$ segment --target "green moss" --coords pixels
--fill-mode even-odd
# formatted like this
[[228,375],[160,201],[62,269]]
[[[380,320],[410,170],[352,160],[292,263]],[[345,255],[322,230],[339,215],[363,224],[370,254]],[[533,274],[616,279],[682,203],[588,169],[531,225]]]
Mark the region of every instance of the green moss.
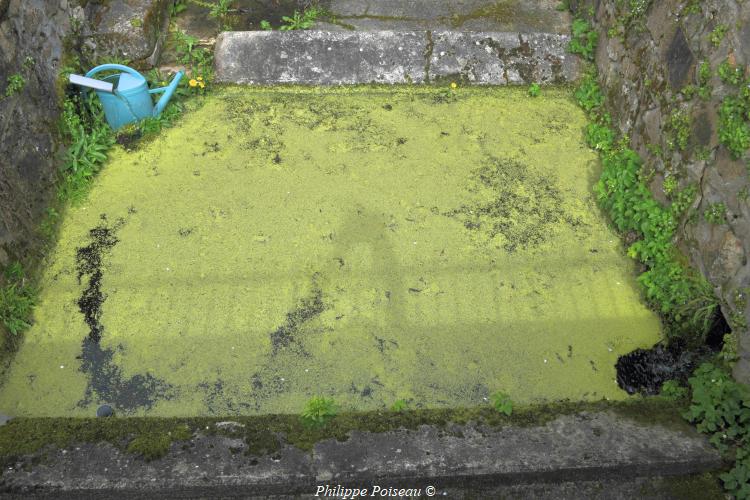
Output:
[[158,429],[150,429],[138,435],[130,441],[126,448],[128,452],[139,455],[147,461],[153,460],[164,456],[169,450],[172,443],[176,441],[182,441],[190,439],[193,433],[187,425],[175,422],[171,427],[166,421],[166,425]]
[[0,461],[7,462],[21,455],[33,454],[48,445],[64,448],[74,444],[108,442],[125,451],[139,455],[148,460],[159,458],[167,453],[172,443],[187,440],[198,433],[206,435],[221,435],[244,439],[248,446],[245,454],[257,456],[275,454],[284,442],[304,450],[311,450],[316,442],[332,438],[345,441],[353,430],[380,433],[398,429],[416,429],[424,424],[445,428],[451,424],[479,423],[494,427],[519,426],[526,427],[543,425],[561,416],[584,412],[611,411],[620,416],[648,426],[659,425],[680,431],[689,430],[690,426],[679,416],[685,402],[666,401],[661,398],[635,398],[629,401],[615,402],[565,402],[541,405],[514,407],[511,415],[499,412],[491,406],[445,409],[357,412],[349,412],[338,415],[321,427],[306,426],[297,415],[269,415],[230,417],[241,426],[221,427],[216,425],[224,419],[214,417],[190,418],[17,418],[0,428]]
[[48,445],[64,448],[76,443],[89,443],[108,442],[124,450],[141,455],[147,459],[155,459],[167,452],[170,442],[189,439],[193,432],[186,422],[174,419],[145,418],[141,419],[99,418],[39,418],[29,419],[19,418],[11,421],[0,429],[0,457],[7,461],[14,457],[33,453]]
[[655,498],[654,495],[663,495],[668,494],[670,498],[685,500],[694,500],[717,499],[725,498],[719,477],[720,472],[711,472],[698,475],[680,476],[671,476],[655,479],[647,484],[641,490],[642,498]]

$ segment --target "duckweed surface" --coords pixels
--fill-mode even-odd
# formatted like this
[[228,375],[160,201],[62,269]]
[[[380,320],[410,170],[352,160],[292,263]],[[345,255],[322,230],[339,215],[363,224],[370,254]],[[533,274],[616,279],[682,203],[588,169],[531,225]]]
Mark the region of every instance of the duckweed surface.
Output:
[[116,150],[84,204],[67,210],[56,251],[49,257],[34,323],[5,377],[0,394],[0,412],[18,416],[91,416],[99,404],[111,403],[119,414],[174,416],[300,412],[311,395],[331,396],[344,409],[366,410],[388,407],[401,398],[412,408],[478,405],[500,390],[520,404],[567,399],[584,401],[627,398],[614,381],[617,356],[658,341],[659,320],[640,300],[631,263],[597,208],[590,189],[598,168],[594,154],[581,143],[585,119],[565,89],[546,90],[540,98],[528,98],[525,89],[459,89],[454,92],[431,88],[275,88],[222,88],[157,139],[135,151]]

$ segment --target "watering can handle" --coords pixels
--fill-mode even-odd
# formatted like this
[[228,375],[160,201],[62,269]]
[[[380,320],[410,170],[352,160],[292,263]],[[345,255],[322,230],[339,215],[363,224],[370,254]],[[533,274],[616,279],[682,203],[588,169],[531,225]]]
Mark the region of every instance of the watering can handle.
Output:
[[92,69],[84,76],[91,78],[95,74],[102,71],[113,70],[120,70],[141,78],[144,78],[139,72],[129,67],[123,65],[117,64],[103,64]]

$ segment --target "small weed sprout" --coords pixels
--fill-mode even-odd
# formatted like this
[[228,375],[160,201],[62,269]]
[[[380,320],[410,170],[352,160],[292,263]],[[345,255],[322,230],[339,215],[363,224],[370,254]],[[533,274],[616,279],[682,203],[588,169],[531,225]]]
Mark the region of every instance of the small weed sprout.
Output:
[[273,28],[270,22],[266,20],[262,20],[261,22],[260,20],[260,28],[263,30],[267,31],[271,31],[274,29]]
[[18,263],[13,263],[5,269],[4,276],[6,284],[0,288],[0,321],[9,333],[15,336],[30,327],[31,312],[36,300],[36,295],[35,291],[28,281],[22,266]]
[[26,81],[22,75],[18,73],[8,76],[6,83],[6,87],[4,97],[8,98],[20,92],[25,87]]
[[701,99],[706,100],[710,99],[712,90],[711,86],[709,85],[711,78],[712,74],[710,65],[707,61],[703,61],[700,65],[698,71],[698,94]]
[[170,18],[174,17],[182,12],[187,9],[187,0],[173,0],[169,7],[169,12]]
[[690,135],[690,121],[688,116],[682,111],[675,111],[671,113],[667,125],[670,132],[671,132],[667,141],[667,144],[670,150],[684,150],[687,148]]
[[203,0],[188,0],[194,4],[203,7],[209,10],[209,16],[215,19],[219,22],[221,29],[226,31],[232,28],[227,23],[229,14],[236,11],[238,9],[232,9],[231,6],[234,0],[216,0],[212,2]]
[[728,148],[733,159],[739,159],[750,147],[750,124],[748,124],[747,115],[750,110],[750,99],[745,99],[741,96],[728,96],[723,100],[719,110],[719,124],[718,131],[719,141]]
[[741,66],[734,65],[727,60],[721,63],[718,69],[718,74],[722,82],[730,85],[739,86],[742,82],[745,71]]
[[709,36],[709,41],[715,46],[713,47],[718,47],[721,43],[726,35],[728,28],[725,24],[718,24],[714,29]]
[[307,403],[301,415],[301,419],[304,424],[310,427],[322,427],[331,419],[336,416],[338,410],[334,401],[331,399],[323,397],[312,397]]
[[395,412],[400,413],[406,410],[407,408],[407,404],[405,400],[404,399],[400,399],[396,401],[395,401],[391,407],[391,411]]
[[701,0],[689,0],[683,8],[682,13],[684,15],[697,14],[701,12]]
[[495,410],[508,416],[512,414],[513,407],[513,403],[509,395],[505,393],[501,392],[497,392],[491,395],[491,401],[493,406]]
[[704,212],[704,216],[706,221],[712,224],[720,225],[726,223],[726,208],[725,203],[720,202],[709,204],[707,208]]
[[666,195],[669,196],[675,191],[678,185],[678,182],[675,176],[669,175],[663,180],[663,190]]
[[322,10],[316,7],[310,7],[302,13],[296,10],[292,16],[283,16],[282,20],[285,24],[278,28],[282,31],[299,30],[308,29],[312,27],[317,19],[323,14]]
[[537,83],[533,83],[529,86],[528,91],[528,95],[532,97],[538,97],[541,93],[541,88],[539,84]]

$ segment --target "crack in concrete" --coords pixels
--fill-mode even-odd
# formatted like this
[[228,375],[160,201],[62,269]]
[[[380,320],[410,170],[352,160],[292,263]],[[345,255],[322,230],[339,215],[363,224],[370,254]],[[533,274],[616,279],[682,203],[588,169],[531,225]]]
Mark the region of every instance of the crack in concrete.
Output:
[[433,54],[434,46],[434,42],[432,36],[432,30],[426,31],[427,42],[427,46],[425,52],[425,69],[424,67],[425,75],[425,83],[430,83],[430,74],[431,58]]

